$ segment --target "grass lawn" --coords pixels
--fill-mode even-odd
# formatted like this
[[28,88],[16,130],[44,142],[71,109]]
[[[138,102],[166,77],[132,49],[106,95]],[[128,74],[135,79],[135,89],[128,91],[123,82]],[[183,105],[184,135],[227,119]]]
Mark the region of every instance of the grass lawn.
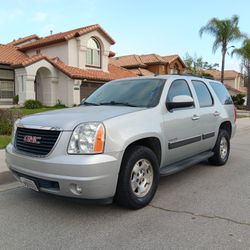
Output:
[[24,116],[26,115],[30,115],[42,112],[50,111],[64,108],[62,107],[41,107],[43,108],[34,109],[18,108],[12,108],[10,109],[14,111],[21,112]]
[[0,135],[0,149],[4,149],[11,140],[11,136],[5,135]]

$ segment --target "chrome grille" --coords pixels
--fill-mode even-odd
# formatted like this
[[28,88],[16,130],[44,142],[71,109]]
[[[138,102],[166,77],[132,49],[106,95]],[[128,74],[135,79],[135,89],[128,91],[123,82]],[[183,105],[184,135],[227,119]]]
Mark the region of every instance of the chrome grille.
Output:
[[53,130],[49,130],[25,128],[18,127],[16,132],[15,141],[15,148],[20,151],[31,154],[39,156],[45,156],[49,154],[54,146],[60,134],[60,131]]

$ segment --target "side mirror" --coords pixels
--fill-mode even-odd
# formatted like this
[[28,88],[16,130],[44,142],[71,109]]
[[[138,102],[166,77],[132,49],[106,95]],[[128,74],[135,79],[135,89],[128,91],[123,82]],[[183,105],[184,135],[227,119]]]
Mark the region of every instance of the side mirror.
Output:
[[176,109],[177,108],[181,108],[190,107],[194,106],[194,101],[192,97],[185,95],[178,95],[180,96],[175,96],[172,101],[173,102],[168,102],[167,100],[166,105],[166,106],[168,110]]

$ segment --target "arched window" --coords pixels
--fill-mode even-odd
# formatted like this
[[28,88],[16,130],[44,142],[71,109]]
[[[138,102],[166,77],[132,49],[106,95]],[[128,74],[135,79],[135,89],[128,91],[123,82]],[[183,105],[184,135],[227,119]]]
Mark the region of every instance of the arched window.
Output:
[[100,45],[96,39],[92,37],[88,40],[87,47],[87,57],[86,64],[90,66],[100,67],[101,65],[101,50]]

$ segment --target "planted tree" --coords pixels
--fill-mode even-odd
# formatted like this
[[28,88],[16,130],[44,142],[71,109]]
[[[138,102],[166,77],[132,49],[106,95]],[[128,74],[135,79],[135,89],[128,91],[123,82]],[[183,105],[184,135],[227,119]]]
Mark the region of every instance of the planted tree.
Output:
[[237,48],[232,51],[232,55],[236,54],[238,56],[242,58],[243,62],[243,64],[245,68],[247,75],[247,107],[250,111],[250,39],[246,39],[243,43],[242,47],[241,48]]
[[238,41],[246,37],[243,33],[241,33],[239,28],[238,25],[239,21],[239,17],[235,15],[230,19],[225,19],[221,20],[217,18],[213,18],[209,20],[207,24],[201,28],[199,32],[201,37],[202,37],[203,33],[206,33],[211,35],[215,38],[212,49],[213,53],[215,53],[219,47],[220,48],[221,48],[222,57],[221,68],[221,82],[224,82],[224,76],[225,58],[230,43]]

